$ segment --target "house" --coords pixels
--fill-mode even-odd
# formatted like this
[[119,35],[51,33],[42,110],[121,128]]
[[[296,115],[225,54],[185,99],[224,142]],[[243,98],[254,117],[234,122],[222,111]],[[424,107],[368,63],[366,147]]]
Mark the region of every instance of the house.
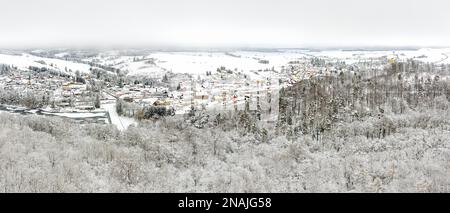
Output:
[[140,100],[140,104],[145,105],[152,105],[159,99],[155,98],[145,98]]
[[167,106],[171,104],[171,101],[170,101],[166,99],[163,100],[161,99],[157,100],[152,104],[155,106]]
[[95,110],[95,107],[91,105],[79,105],[81,106],[76,106],[76,109],[83,110]]
[[70,105],[70,103],[66,102],[62,102],[55,104],[60,107],[69,107]]
[[71,92],[63,91],[62,94],[62,96],[68,98],[66,97],[71,97],[72,93]]
[[130,103],[134,101],[134,99],[132,97],[126,96],[122,98],[124,99],[123,100],[126,102],[130,102]]
[[197,92],[196,94],[195,92],[194,99],[201,100],[207,100],[209,99],[209,95],[205,92]]

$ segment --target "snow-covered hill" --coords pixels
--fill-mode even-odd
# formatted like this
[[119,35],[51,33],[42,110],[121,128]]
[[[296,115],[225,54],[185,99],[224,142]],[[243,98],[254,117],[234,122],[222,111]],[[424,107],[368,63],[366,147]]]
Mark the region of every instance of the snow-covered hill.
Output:
[[77,70],[81,73],[89,73],[90,68],[91,66],[87,64],[73,62],[60,59],[48,58],[36,56],[25,53],[18,55],[14,55],[0,54],[0,64],[12,65],[19,68],[24,70],[29,69],[30,65],[31,67],[46,68],[52,70],[60,71],[60,72],[73,75]]
[[144,52],[139,54],[131,55],[126,54],[116,51],[106,51],[99,53],[92,53],[93,56],[78,58],[77,61],[84,61],[82,63],[66,60],[64,60],[64,56],[69,55],[71,51],[65,50],[64,52],[56,53],[53,58],[40,57],[26,53],[18,54],[0,54],[0,64],[12,65],[22,69],[27,69],[31,66],[34,67],[50,69],[73,75],[77,71],[84,73],[89,73],[91,65],[95,64],[120,70],[130,76],[159,78],[169,71],[176,73],[186,73],[196,75],[205,75],[207,71],[214,71],[221,67],[224,67],[229,70],[242,72],[254,78],[264,78],[273,73],[269,72],[259,72],[262,70],[274,70],[279,71],[283,66],[287,66],[290,62],[302,60],[307,60],[315,57],[339,61],[344,61],[348,64],[375,59],[379,59],[383,57],[403,60],[412,59],[424,62],[437,63],[450,63],[450,48],[423,48],[415,50],[378,50],[374,51],[368,50],[317,50],[295,49],[284,49],[268,51],[254,51],[208,52],[204,51],[166,52],[161,51],[153,52]]
[[115,68],[127,71],[128,75],[154,75],[161,72],[171,71],[175,73],[185,73],[197,75],[203,75],[208,71],[214,71],[220,67],[225,67],[226,69],[240,71],[253,75],[254,71],[267,70],[272,69],[279,70],[290,62],[316,57],[344,61],[349,64],[364,60],[379,59],[383,57],[400,59],[401,60],[412,59],[425,62],[442,63],[450,63],[448,56],[450,53],[450,49],[438,49],[424,48],[415,50],[384,50],[380,51],[362,50],[324,50],[320,51],[300,49],[285,49],[269,51],[243,51],[221,52],[198,52],[194,51],[188,52],[153,52],[149,54],[140,56],[120,56],[116,52],[112,52],[110,57],[98,57],[94,60],[101,64],[113,66]]
[[447,55],[450,55],[450,48],[440,48],[436,49],[430,48],[421,48],[423,49],[411,50],[401,50],[365,51],[358,50],[352,51],[334,50],[318,51],[312,51],[307,53],[308,55],[317,57],[332,58],[339,59],[348,63],[352,63],[357,62],[360,60],[364,60],[383,57],[393,58],[397,58],[403,60],[409,59],[413,59],[419,61],[433,63],[450,63]]

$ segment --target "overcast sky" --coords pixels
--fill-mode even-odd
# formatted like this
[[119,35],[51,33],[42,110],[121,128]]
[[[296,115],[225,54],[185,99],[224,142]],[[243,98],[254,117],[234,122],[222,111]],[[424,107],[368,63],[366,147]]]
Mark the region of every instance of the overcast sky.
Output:
[[110,47],[127,46],[134,47],[171,46],[194,47],[258,47],[371,46],[450,46],[450,3],[446,0],[312,0],[142,0],[0,0],[0,47]]

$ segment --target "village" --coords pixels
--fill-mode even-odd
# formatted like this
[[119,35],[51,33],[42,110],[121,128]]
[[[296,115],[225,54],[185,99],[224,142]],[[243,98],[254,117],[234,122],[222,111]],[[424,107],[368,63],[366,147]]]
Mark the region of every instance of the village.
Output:
[[[185,114],[192,110],[242,110],[247,101],[251,110],[256,110],[260,100],[272,101],[271,93],[275,92],[281,85],[279,76],[273,76],[262,79],[252,79],[246,76],[226,71],[198,76],[190,76],[190,81],[181,81],[172,86],[173,82],[167,84],[161,83],[176,79],[176,75],[170,79],[161,79],[159,83],[151,86],[141,83],[126,81],[122,84],[105,84],[99,89],[92,85],[101,84],[98,79],[93,79],[91,75],[84,73],[77,77],[69,76],[62,76],[28,70],[17,69],[0,76],[0,83],[4,94],[12,91],[19,94],[16,98],[32,95],[37,103],[21,108],[12,103],[6,105],[5,109],[12,111],[19,109],[34,113],[51,116],[58,116],[70,118],[83,123],[114,123],[113,119],[122,125],[124,119],[135,119],[138,111],[148,106],[161,107],[174,110],[175,114]],[[126,110],[118,116],[115,105],[118,100],[128,104]],[[110,118],[113,116],[122,118]],[[19,103],[18,105],[28,105]],[[132,121],[127,123],[136,123]],[[84,79],[81,81],[77,78]]]
[[[112,78],[106,79],[94,69],[90,68],[90,72],[74,70],[69,73],[47,69],[32,67],[22,68],[6,65],[0,65],[0,85],[2,89],[2,96],[7,96],[9,91],[16,94],[8,95],[17,99],[24,99],[28,102],[21,103],[1,96],[4,109],[13,109],[19,106],[24,107],[31,112],[51,116],[67,117],[82,123],[91,123],[114,124],[120,129],[124,129],[142,119],[142,110],[149,107],[163,108],[171,111],[170,115],[182,115],[193,111],[208,111],[249,110],[256,114],[264,114],[263,121],[272,122],[276,120],[278,104],[277,98],[279,89],[290,85],[302,79],[317,75],[327,75],[350,70],[378,66],[388,63],[387,58],[360,60],[352,65],[346,64],[344,60],[339,60],[334,57],[298,57],[281,66],[255,70],[243,70],[219,66],[215,69],[199,70],[190,73],[179,71],[175,73],[167,69],[159,69],[157,73],[142,77],[113,74]],[[263,65],[270,65],[271,60],[258,58],[257,63]],[[146,66],[156,66],[148,63],[144,57],[142,62],[134,59],[131,63],[141,63]],[[117,73],[122,72],[116,68]],[[149,58],[152,62],[156,59]],[[158,76],[149,78],[147,76]]]
[[[173,108],[177,114],[184,114],[191,110],[193,106],[197,110],[212,110],[217,109],[222,110],[238,108],[242,109],[246,100],[250,102],[250,108],[256,108],[256,103],[258,98],[267,97],[271,93],[279,88],[281,84],[279,83],[278,78],[268,78],[265,80],[254,80],[234,78],[230,79],[221,79],[216,76],[204,76],[200,79],[196,78],[192,78],[190,82],[179,82],[175,89],[168,87],[151,87],[141,83],[137,84],[127,84],[122,87],[116,86],[105,89],[106,93],[114,97],[135,105],[135,110],[140,107],[151,106],[156,106]],[[133,112],[126,113],[132,116]]]
[[57,116],[70,118],[80,123],[110,123],[109,112],[99,107],[98,100],[87,83],[77,82],[66,76],[62,76],[13,68],[14,71],[10,72],[6,75],[0,76],[0,85],[2,89],[1,94],[4,104],[2,104],[3,108],[11,112],[30,113],[51,116]]

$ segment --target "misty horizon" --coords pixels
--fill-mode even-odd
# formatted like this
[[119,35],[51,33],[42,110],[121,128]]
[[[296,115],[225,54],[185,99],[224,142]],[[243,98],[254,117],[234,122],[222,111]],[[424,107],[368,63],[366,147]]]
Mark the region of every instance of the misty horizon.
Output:
[[169,46],[171,45],[163,46],[132,46],[120,45],[104,47],[94,46],[79,46],[75,47],[65,46],[37,46],[17,47],[0,47],[0,51],[19,51],[52,50],[65,51],[63,50],[72,51],[142,51],[173,52],[229,52],[238,51],[261,52],[276,52],[294,50],[302,50],[315,52],[335,50],[344,51],[390,51],[413,50],[417,50],[425,48],[434,49],[441,49],[450,48],[450,46],[377,46],[313,46],[291,47],[262,47],[258,46],[254,47],[241,46],[219,47],[213,46],[203,47],[181,46]]
[[442,0],[389,1],[385,0],[375,2],[346,0],[337,2],[325,0],[311,2],[303,1],[282,0],[275,5],[270,1],[217,1],[213,3],[203,0],[196,0],[187,2],[175,0],[165,1],[156,0],[148,1],[135,0],[127,1],[88,1],[84,0],[75,2],[50,0],[26,2],[5,0],[0,3],[3,10],[0,16],[0,48],[101,48],[170,48],[174,49],[223,48],[333,48],[348,47],[352,48],[371,47],[450,47],[448,22],[450,15],[444,10],[449,6],[447,2]]

